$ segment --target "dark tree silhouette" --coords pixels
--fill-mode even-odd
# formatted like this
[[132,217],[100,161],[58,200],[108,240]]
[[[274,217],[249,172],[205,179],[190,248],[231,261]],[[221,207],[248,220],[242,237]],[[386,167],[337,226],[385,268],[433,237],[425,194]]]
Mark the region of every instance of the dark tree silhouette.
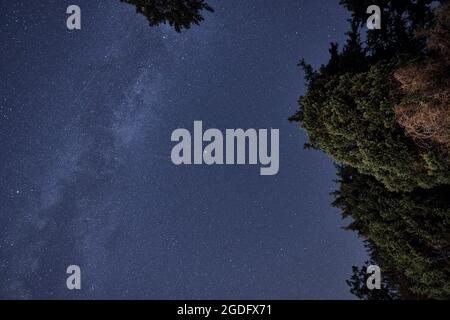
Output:
[[[353,219],[347,229],[357,232],[359,236],[366,241],[366,248],[374,263],[382,268],[383,278],[386,282],[386,288],[397,288],[403,298],[421,298],[446,299],[450,298],[450,200],[448,196],[450,192],[450,186],[445,186],[428,190],[417,189],[413,192],[391,192],[385,188],[383,184],[369,176],[361,174],[354,168],[347,166],[339,166],[338,171],[338,177],[339,189],[333,193],[335,200],[332,205],[342,210],[343,217]],[[360,280],[361,286],[351,285],[355,292],[367,292]],[[358,279],[361,279],[362,269],[358,269]]]
[[[339,162],[350,165],[382,182],[391,191],[411,191],[416,188],[428,189],[445,184],[450,184],[450,160],[443,157],[441,149],[433,148],[424,150],[417,147],[397,122],[396,108],[404,99],[405,93],[400,90],[400,84],[395,77],[396,71],[411,61],[422,56],[426,48],[426,39],[416,40],[421,27],[430,25],[432,9],[423,5],[425,1],[399,1],[401,2],[384,1],[391,10],[402,14],[400,20],[389,16],[381,18],[389,27],[371,31],[365,43],[361,43],[359,33],[362,26],[361,10],[364,6],[355,1],[346,0],[346,5],[353,10],[352,28],[345,46],[339,53],[336,43],[331,45],[331,58],[328,64],[315,71],[303,61],[299,64],[304,68],[308,87],[307,93],[299,99],[300,110],[290,120],[299,122],[308,133],[309,139],[307,146],[325,151]],[[420,9],[425,12],[419,14]]]
[[369,276],[367,273],[367,267],[370,265],[377,265],[373,262],[366,261],[364,265],[360,268],[356,267],[357,266],[352,267],[352,275],[350,279],[346,281],[347,284],[350,288],[350,292],[357,297],[362,300],[390,300],[399,299],[398,289],[392,286],[392,283],[385,277],[387,276],[382,276],[381,289],[375,289],[369,290],[366,283]]
[[440,1],[426,0],[418,0],[414,1],[408,0],[341,0],[341,4],[349,10],[352,14],[352,21],[362,27],[365,25],[368,16],[366,12],[367,8],[371,5],[378,5],[382,11],[382,29],[378,30],[368,31],[367,38],[368,50],[375,59],[381,59],[390,58],[402,52],[410,54],[419,50],[423,45],[423,39],[415,37],[415,32],[420,29],[425,28],[433,21],[433,15],[430,9],[430,3]]
[[136,6],[136,12],[145,16],[151,26],[155,26],[168,23],[171,27],[172,25],[177,32],[181,32],[184,29],[189,29],[194,24],[198,25],[204,19],[201,13],[204,10],[211,12],[215,11],[203,0],[122,0],[120,1]]
[[[304,69],[308,92],[299,99],[299,111],[289,119],[297,122],[306,130],[309,140],[305,147],[323,150],[338,162],[339,189],[334,193],[334,206],[342,210],[343,217],[353,219],[347,229],[354,231],[364,240],[372,261],[381,267],[385,281],[382,291],[369,291],[366,286],[365,266],[353,269],[353,277],[347,281],[352,293],[362,299],[450,299],[450,163],[449,94],[450,10],[445,1],[416,0],[341,0],[341,4],[351,11],[351,30],[348,34],[348,41],[340,51],[336,43],[331,44],[329,63],[315,70],[303,60],[299,64]],[[372,4],[379,5],[382,10],[382,30],[368,30],[366,36],[361,36],[368,16],[365,9]]]

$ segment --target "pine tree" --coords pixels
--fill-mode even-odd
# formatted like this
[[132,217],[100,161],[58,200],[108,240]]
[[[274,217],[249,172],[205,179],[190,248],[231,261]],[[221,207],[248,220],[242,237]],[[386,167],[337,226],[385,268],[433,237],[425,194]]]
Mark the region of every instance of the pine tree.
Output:
[[184,29],[189,29],[194,24],[198,25],[204,19],[201,13],[204,10],[211,12],[215,11],[203,0],[120,0],[123,2],[136,6],[136,12],[145,16],[151,26],[156,26],[167,23],[171,26],[178,32],[180,32]]
[[[305,72],[307,91],[299,100],[299,111],[289,119],[297,122],[306,130],[309,140],[305,147],[323,150],[341,164],[338,168],[339,184],[333,205],[342,210],[343,217],[353,219],[347,229],[356,232],[365,242],[372,263],[381,266],[385,280],[382,291],[369,291],[365,285],[367,265],[353,268],[353,275],[347,282],[352,293],[362,299],[450,299],[450,174],[448,110],[449,52],[449,6],[441,5],[438,11],[434,11],[429,0],[341,0],[342,4],[352,12],[351,27],[346,45],[340,51],[337,44],[331,44],[329,62],[316,71],[302,59],[299,64]],[[382,30],[369,30],[365,42],[361,43],[361,34],[368,16],[365,9],[372,4],[379,5],[382,10]]]
[[[364,46],[359,39],[360,19],[358,9],[354,14],[351,31],[346,44],[342,51],[338,53],[337,44],[332,44],[330,51],[331,58],[328,64],[315,71],[303,59],[300,64],[305,70],[308,89],[306,94],[299,101],[299,111],[289,119],[298,122],[307,131],[309,138],[308,146],[324,151],[340,162],[355,167],[362,173],[372,175],[393,191],[411,191],[416,188],[428,189],[444,184],[450,183],[450,161],[441,156],[440,150],[434,149],[423,150],[417,147],[412,139],[405,135],[405,131],[396,121],[396,106],[401,103],[405,95],[400,89],[400,84],[395,77],[395,72],[413,57],[418,57],[425,48],[425,43],[420,46],[415,40],[413,29],[403,34],[399,31],[393,40],[390,29],[378,31],[391,40],[387,44],[377,36],[376,45],[369,41]],[[397,5],[395,11],[401,13],[408,8],[410,17],[421,16],[403,2],[404,6]],[[402,25],[409,26],[408,21],[401,20]],[[380,53],[378,45],[383,48],[385,54]],[[352,2],[352,8],[361,8]],[[396,47],[397,55],[390,52]],[[428,14],[423,14],[425,18],[428,22]],[[386,54],[391,57],[386,60]],[[424,22],[417,25],[427,24]],[[419,45],[422,51],[418,50]]]
[[382,268],[384,277],[391,283],[387,287],[396,288],[403,298],[415,298],[422,297],[436,299],[450,299],[450,200],[448,196],[450,192],[450,186],[445,186],[431,190],[417,190],[413,192],[390,192],[379,182],[369,176],[360,174],[357,170],[348,166],[339,166],[338,171],[338,177],[339,189],[333,193],[335,200],[332,205],[342,210],[343,217],[353,219],[346,229],[354,231],[367,242],[368,252],[372,256],[372,260]]

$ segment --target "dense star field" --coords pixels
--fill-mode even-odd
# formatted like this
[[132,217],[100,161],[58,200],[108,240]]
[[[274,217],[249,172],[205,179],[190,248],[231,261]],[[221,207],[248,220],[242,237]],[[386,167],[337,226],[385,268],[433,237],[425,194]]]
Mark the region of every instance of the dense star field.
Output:
[[[200,26],[178,33],[168,25],[153,27],[129,5],[118,0],[98,1],[5,1],[1,2],[0,99],[0,298],[169,298],[328,299],[353,298],[345,281],[351,276],[351,266],[363,264],[367,257],[362,243],[355,234],[341,229],[349,223],[341,219],[339,210],[331,207],[336,176],[333,160],[321,152],[301,149],[307,141],[306,134],[286,119],[297,111],[297,99],[304,91],[303,73],[296,66],[302,56],[316,68],[328,61],[330,41],[345,42],[349,13],[335,0],[306,1],[290,0],[209,1],[215,12],[206,12]],[[171,161],[171,133],[178,128],[192,129],[195,120],[203,121],[204,128],[280,129],[280,167],[277,176],[260,176],[258,166],[175,166]],[[70,265],[80,265],[83,291],[69,291],[66,287],[66,268]],[[82,10],[81,30],[68,31],[66,7],[76,3]]]

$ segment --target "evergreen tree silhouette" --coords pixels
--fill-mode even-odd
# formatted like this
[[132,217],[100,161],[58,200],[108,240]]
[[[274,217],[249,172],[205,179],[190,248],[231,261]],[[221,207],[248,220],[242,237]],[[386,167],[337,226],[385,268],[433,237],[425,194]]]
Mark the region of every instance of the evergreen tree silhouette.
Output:
[[[338,164],[338,190],[333,193],[335,200],[332,206],[341,209],[343,217],[353,219],[347,229],[356,232],[365,242],[372,264],[379,265],[383,273],[383,288],[379,291],[369,290],[366,285],[366,265],[353,268],[353,275],[347,282],[352,293],[362,299],[450,299],[450,174],[449,93],[450,7],[447,1],[414,0],[340,0],[351,13],[351,28],[347,41],[341,50],[335,42],[331,44],[329,62],[316,70],[303,59],[298,65],[304,69],[308,92],[299,99],[299,111],[290,118],[306,130],[309,140],[305,147],[321,150],[333,157]],[[366,10],[373,3],[381,8],[381,30],[369,30],[362,36],[368,16]]]
[[180,32],[184,29],[189,29],[193,24],[198,25],[204,19],[201,13],[204,10],[211,12],[215,11],[203,0],[122,0],[120,1],[136,6],[136,12],[145,16],[151,26],[156,26],[167,23],[171,26],[178,32]]

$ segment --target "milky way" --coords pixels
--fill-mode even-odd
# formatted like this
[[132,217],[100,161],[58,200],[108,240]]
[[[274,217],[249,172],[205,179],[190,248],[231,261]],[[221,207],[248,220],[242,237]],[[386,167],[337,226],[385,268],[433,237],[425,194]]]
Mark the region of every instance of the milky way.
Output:
[[[305,134],[286,120],[296,109],[296,100],[303,91],[302,75],[296,64],[302,56],[317,66],[326,61],[329,41],[344,41],[347,14],[335,1],[210,1],[215,10],[200,26],[180,34],[165,26],[153,28],[128,5],[115,1],[80,1],[76,3],[82,9],[82,30],[70,32],[65,26],[67,1],[11,2],[1,4],[2,28],[0,105],[0,297],[5,298],[325,298],[350,298],[345,282],[353,265],[362,263],[366,257],[359,239],[343,230],[339,212],[330,208],[335,168],[331,160],[320,153],[302,150]],[[258,168],[235,166],[174,166],[170,159],[171,131],[190,127],[196,119],[216,128],[280,128],[280,173],[272,177],[258,176]],[[81,266],[83,290],[70,292],[65,286],[67,265]]]

